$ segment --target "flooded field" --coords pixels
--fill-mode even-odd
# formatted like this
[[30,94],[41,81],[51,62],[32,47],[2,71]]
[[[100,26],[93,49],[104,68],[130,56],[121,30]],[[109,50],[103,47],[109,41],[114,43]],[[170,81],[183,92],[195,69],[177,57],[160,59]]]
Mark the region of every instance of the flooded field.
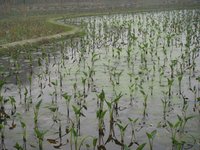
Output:
[[135,13],[73,18],[64,18],[58,21],[68,24],[75,24],[84,26],[86,33],[83,37],[68,39],[42,46],[38,48],[34,47],[13,51],[8,55],[0,56],[0,101],[1,109],[0,113],[1,149],[16,149],[20,150],[43,149],[62,149],[85,150],[89,149],[109,150],[128,149],[172,150],[187,149],[200,150],[200,59],[199,55],[200,49],[200,10],[178,10],[171,11]]

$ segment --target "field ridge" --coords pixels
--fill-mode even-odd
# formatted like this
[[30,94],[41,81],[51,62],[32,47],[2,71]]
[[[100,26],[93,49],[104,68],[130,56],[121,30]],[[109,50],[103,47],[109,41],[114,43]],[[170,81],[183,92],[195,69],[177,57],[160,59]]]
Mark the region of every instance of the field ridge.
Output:
[[63,37],[74,35],[80,33],[81,33],[82,29],[80,27],[73,25],[68,25],[57,21],[62,18],[53,18],[48,20],[47,21],[53,24],[67,27],[71,30],[64,32],[52,35],[50,35],[34,38],[27,39],[19,41],[12,42],[0,45],[0,49],[8,49],[18,46],[22,46],[30,44],[44,43],[43,42],[52,40],[53,39],[59,39]]

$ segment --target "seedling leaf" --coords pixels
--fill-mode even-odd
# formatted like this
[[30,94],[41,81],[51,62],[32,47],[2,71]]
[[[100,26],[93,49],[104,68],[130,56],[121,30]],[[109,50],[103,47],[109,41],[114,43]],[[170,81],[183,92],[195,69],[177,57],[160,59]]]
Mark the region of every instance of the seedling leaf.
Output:
[[146,143],[142,143],[144,144],[139,145],[137,149],[135,150],[143,150],[144,146],[145,148]]

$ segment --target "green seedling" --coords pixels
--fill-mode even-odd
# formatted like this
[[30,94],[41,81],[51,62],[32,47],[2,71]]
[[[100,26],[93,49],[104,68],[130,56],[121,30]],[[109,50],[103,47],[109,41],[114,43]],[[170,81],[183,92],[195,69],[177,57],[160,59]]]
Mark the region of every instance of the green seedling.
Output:
[[39,146],[38,148],[39,150],[43,150],[43,142],[45,134],[49,131],[46,130],[46,131],[39,130],[38,128],[34,128],[34,132],[36,137],[37,137]]
[[18,76],[16,80],[17,80],[18,91],[20,99],[20,104],[22,104],[22,85],[21,81],[19,77]]
[[[14,116],[16,113],[16,102],[15,98],[10,96],[9,99],[11,106],[11,116]],[[14,120],[13,119],[13,121],[14,121]]]
[[92,56],[91,60],[92,64],[92,67],[94,67],[94,63],[100,59],[100,55],[94,52],[92,52]]
[[28,96],[27,98],[28,94],[28,90],[25,86],[24,97],[24,99],[25,111],[28,111],[29,106],[28,101]]
[[195,85],[194,87],[189,89],[193,94],[194,96],[194,106],[193,110],[195,111],[197,108],[197,89]]
[[67,109],[67,117],[69,121],[69,109],[71,98],[70,94],[69,96],[68,93],[64,93],[62,96],[64,97],[66,103]]
[[83,85],[83,94],[85,98],[86,96],[86,78],[83,78],[82,76],[81,80]]
[[171,79],[167,78],[168,84],[168,95],[170,99],[172,95],[171,89],[174,81],[174,79]]
[[128,118],[129,122],[131,126],[131,142],[134,143],[132,142],[136,141],[136,137],[135,132],[136,134],[135,130],[136,131],[135,127],[136,129],[136,124],[139,119],[139,118],[134,119],[134,120],[130,118]]
[[174,68],[177,64],[178,61],[176,60],[172,60],[170,65],[171,73],[171,79],[174,78]]
[[55,82],[51,82],[52,86],[53,84],[54,89],[55,103],[57,103],[58,97],[57,99],[58,95],[57,89],[58,83],[57,79]]
[[29,82],[29,95],[30,103],[32,103],[32,73],[31,73],[28,78]]
[[34,110],[34,128],[38,128],[38,119],[39,111],[41,106],[42,100],[41,100],[35,105]]
[[198,90],[198,97],[200,97],[200,76],[195,79],[198,81],[197,92]]
[[182,83],[181,85],[183,77],[183,73],[178,73],[178,77],[179,91],[179,95],[181,95],[182,89],[181,91]]
[[22,121],[20,121],[22,129],[23,135],[23,149],[26,150],[26,148],[27,146],[26,147],[27,143],[26,145],[27,141],[27,136],[26,123]]
[[106,99],[105,101],[108,107],[110,120],[109,123],[110,123],[109,130],[109,135],[107,140],[105,144],[106,144],[112,140],[113,136],[115,136],[114,127],[114,119],[113,115],[114,109],[114,104],[113,106],[114,101],[108,102]]
[[97,94],[98,100],[97,104],[98,102],[99,104],[99,108],[96,113],[97,119],[98,117],[98,121],[99,137],[99,146],[101,146],[103,142],[104,130],[104,118],[107,111],[108,110],[103,110],[104,103],[105,99],[105,94],[103,90],[102,91],[98,96]]
[[77,96],[77,83],[74,83],[73,86],[74,95],[73,93],[74,96],[73,96],[75,100]]
[[128,124],[124,125],[121,123],[117,123],[118,128],[120,129],[121,141],[122,146],[121,149],[124,150],[124,140],[125,132],[128,126]]
[[77,129],[76,131],[79,136],[80,134],[80,118],[81,116],[85,117],[86,116],[82,113],[82,109],[85,107],[81,106],[83,107],[72,105],[73,110],[75,114],[76,119]]
[[148,138],[150,147],[150,150],[153,150],[153,141],[156,135],[157,131],[158,130],[155,130],[150,133],[147,132],[146,134]]
[[[131,47],[128,47],[127,52],[126,50],[127,54],[127,63],[129,69],[130,67],[131,58],[131,54],[132,50]],[[132,64],[134,65],[134,63]],[[133,67],[134,67],[135,66],[133,66]]]
[[22,146],[18,143],[16,143],[14,147],[16,150],[24,150]]
[[5,132],[4,134],[5,130],[5,126],[0,122],[0,126],[1,138],[1,142],[0,147],[2,150],[6,150],[5,139]]
[[189,120],[194,118],[194,116],[186,116],[186,113],[183,113],[183,117],[182,117],[178,115],[177,115],[180,123],[179,128],[179,133],[182,134],[185,132],[185,128],[186,124]]
[[[165,122],[166,119],[167,108],[170,104],[170,103],[166,98],[162,99],[161,99],[163,106],[163,118]],[[165,127],[165,124],[164,125]]]
[[[103,135],[104,137],[104,118],[107,111],[108,110],[103,110],[99,109],[96,113],[96,115],[99,121],[98,125],[99,131],[99,140],[101,140],[102,138]],[[101,142],[99,141],[99,145],[101,145]]]
[[146,144],[147,143],[142,143],[144,144],[139,145],[136,150],[143,150]]
[[148,115],[146,111],[147,107],[147,104],[148,96],[143,90],[139,91],[141,92],[144,98],[143,106],[144,106],[143,116],[144,118]]
[[170,126],[171,137],[172,143],[172,147],[174,147],[176,143],[177,139],[177,134],[179,131],[180,126],[181,122],[179,119],[178,121],[174,123],[174,124],[169,121],[167,121],[169,128]]

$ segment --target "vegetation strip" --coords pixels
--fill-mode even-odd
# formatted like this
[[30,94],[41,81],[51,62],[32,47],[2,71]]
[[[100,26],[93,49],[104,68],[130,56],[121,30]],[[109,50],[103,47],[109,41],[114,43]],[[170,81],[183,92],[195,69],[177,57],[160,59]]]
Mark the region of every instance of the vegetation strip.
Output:
[[52,18],[54,19],[50,19],[47,21],[53,24],[67,27],[70,29],[69,31],[57,34],[46,36],[35,38],[19,41],[14,42],[0,45],[0,49],[7,49],[12,48],[16,46],[21,46],[30,44],[41,43],[44,41],[48,41],[54,39],[59,39],[63,37],[77,34],[82,32],[81,28],[76,26],[69,25],[65,25],[67,24],[57,22],[57,20],[62,19],[60,18]]

